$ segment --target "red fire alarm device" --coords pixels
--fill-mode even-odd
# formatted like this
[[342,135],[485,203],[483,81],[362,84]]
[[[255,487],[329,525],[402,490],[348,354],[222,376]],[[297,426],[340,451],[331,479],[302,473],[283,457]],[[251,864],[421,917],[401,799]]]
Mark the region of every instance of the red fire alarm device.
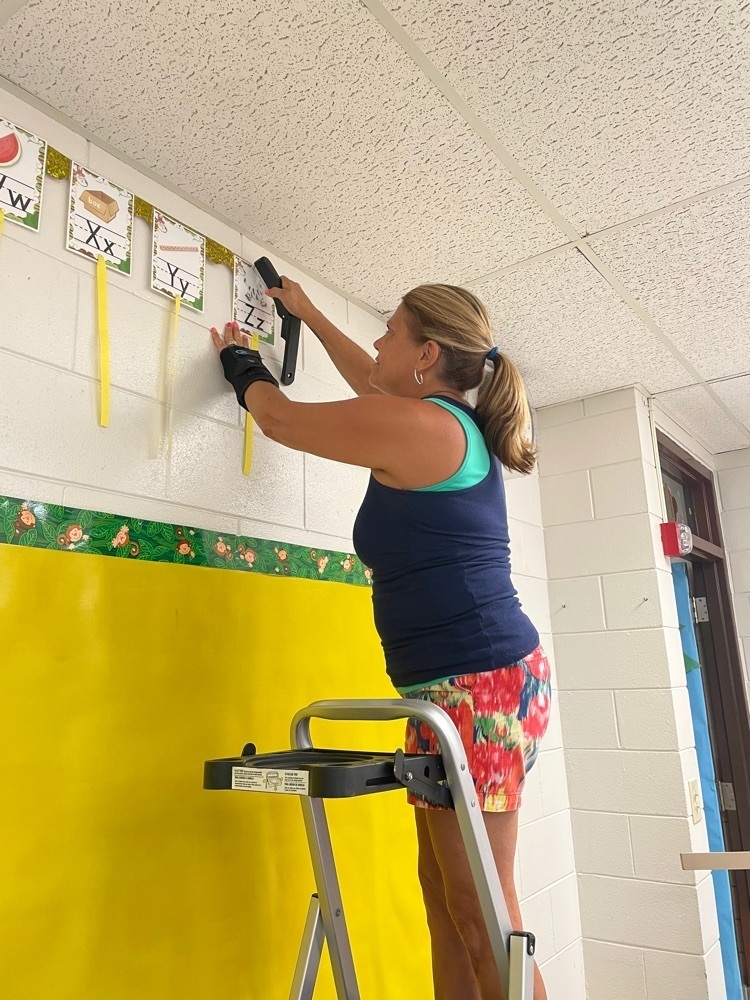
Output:
[[666,522],[661,524],[661,534],[664,554],[670,557],[681,557],[689,554],[693,549],[693,538],[691,530],[687,524],[676,522]]

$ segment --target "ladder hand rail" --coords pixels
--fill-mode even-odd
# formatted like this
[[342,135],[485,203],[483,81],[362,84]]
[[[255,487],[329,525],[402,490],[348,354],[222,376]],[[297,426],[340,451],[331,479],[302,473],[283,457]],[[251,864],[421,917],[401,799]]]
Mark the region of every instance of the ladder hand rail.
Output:
[[291,726],[291,744],[294,749],[308,749],[313,747],[310,732],[310,723],[313,718],[340,721],[390,721],[414,717],[426,723],[438,738],[449,788],[453,795],[454,807],[467,853],[494,956],[505,994],[509,997],[509,948],[513,930],[484,821],[479,807],[464,748],[457,729],[448,714],[437,705],[417,699],[400,699],[328,700],[314,702],[296,713]]

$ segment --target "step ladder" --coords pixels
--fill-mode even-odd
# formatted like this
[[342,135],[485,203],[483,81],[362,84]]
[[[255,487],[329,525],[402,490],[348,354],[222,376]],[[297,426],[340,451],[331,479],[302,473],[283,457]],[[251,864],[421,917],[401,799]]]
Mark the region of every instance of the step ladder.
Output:
[[[406,788],[413,793],[455,810],[506,1000],[533,1000],[535,938],[531,933],[513,931],[464,750],[457,730],[449,715],[433,703],[401,698],[386,700],[335,700],[314,702],[296,714],[291,724],[291,750],[258,755],[254,744],[246,744],[241,756],[207,761],[204,766],[203,788],[295,794],[300,797],[317,890],[311,899],[289,1000],[312,1000],[324,942],[328,946],[338,1000],[360,1000],[324,804],[325,798],[342,798]],[[314,748],[310,734],[310,720],[386,721],[411,718],[424,722],[437,736],[442,755],[405,754],[399,749],[394,754]]]

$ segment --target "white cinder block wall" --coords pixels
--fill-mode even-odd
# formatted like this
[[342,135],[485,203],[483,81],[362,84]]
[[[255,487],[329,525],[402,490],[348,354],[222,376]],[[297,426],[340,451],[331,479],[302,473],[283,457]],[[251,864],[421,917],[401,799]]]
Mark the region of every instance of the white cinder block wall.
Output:
[[517,868],[517,882],[525,924],[537,936],[537,959],[543,970],[550,1000],[570,1000],[585,996],[580,916],[567,786],[546,582],[547,577],[538,474],[529,476],[507,475],[506,483],[512,551],[513,578],[524,608],[533,619],[552,663],[553,695],[551,721],[536,765],[529,775],[519,816],[520,829]]
[[747,691],[750,702],[750,448],[716,456],[717,475],[719,491],[723,539],[729,563],[730,579],[734,602],[735,617],[744,664]]
[[705,822],[692,823],[686,783],[698,775],[685,674],[669,565],[662,553],[659,535],[660,505],[656,465],[645,397],[633,388],[543,409],[538,413],[542,510],[545,533],[552,628],[554,637],[581,906],[588,1000],[721,1000],[725,997],[711,876],[681,871],[680,851],[707,849]]
[[[110,428],[98,428],[93,264],[65,250],[68,183],[46,178],[41,230],[37,235],[6,222],[0,242],[0,494],[285,541],[350,551],[352,522],[366,485],[367,472],[288,451],[256,434],[252,475],[241,476],[243,414],[221,376],[207,329],[231,318],[231,275],[228,267],[206,263],[205,314],[181,309],[173,446],[169,459],[156,457],[162,414],[158,377],[172,304],[149,289],[150,227],[141,219],[134,219],[133,276],[109,273],[112,399]],[[551,727],[538,765],[531,775],[523,811],[518,870],[524,913],[536,934],[552,1000],[582,997],[581,933],[560,725],[555,700]],[[0,88],[0,115],[43,136],[54,147],[252,261],[267,250]],[[507,482],[516,584],[551,653],[551,635],[538,478],[534,476]],[[368,349],[381,333],[383,322],[276,257],[279,270],[302,282],[312,299],[332,320]],[[327,401],[351,395],[316,340],[306,331],[298,374],[289,396],[302,401]],[[269,356],[280,361],[279,346]]]

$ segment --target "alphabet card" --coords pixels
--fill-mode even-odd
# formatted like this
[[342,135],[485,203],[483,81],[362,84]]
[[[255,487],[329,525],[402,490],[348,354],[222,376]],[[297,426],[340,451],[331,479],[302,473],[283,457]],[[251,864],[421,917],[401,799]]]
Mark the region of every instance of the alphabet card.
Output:
[[3,211],[6,219],[36,231],[39,229],[47,145],[42,139],[0,117],[0,207]]
[[265,293],[265,286],[256,268],[249,263],[235,256],[233,318],[239,325],[241,330],[248,334],[257,334],[259,340],[267,344],[274,344],[274,318],[275,312],[272,301]]
[[73,162],[71,169],[71,179],[67,249],[95,260],[103,256],[107,265],[127,275],[131,274],[131,260],[133,205],[133,194]]
[[182,303],[202,313],[204,307],[205,238],[155,209],[153,227],[152,288],[173,298],[179,295]]

